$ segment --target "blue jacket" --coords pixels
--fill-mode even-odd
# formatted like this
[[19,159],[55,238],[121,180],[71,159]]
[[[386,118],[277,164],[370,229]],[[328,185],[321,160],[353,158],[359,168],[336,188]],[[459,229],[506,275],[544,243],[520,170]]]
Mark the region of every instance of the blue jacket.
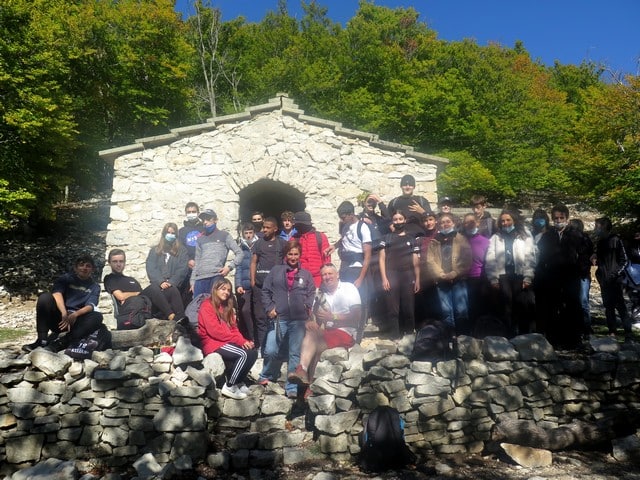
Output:
[[240,242],[240,247],[243,253],[242,262],[238,266],[235,273],[235,288],[241,287],[247,290],[251,290],[250,275],[250,267],[254,245],[258,238],[254,236],[254,241],[249,245],[246,240],[242,239]]
[[290,267],[287,265],[275,265],[266,277],[262,289],[262,301],[266,314],[275,308],[279,318],[289,320],[307,320],[312,308],[316,290],[315,284],[312,274],[307,270],[300,268],[295,275],[292,288],[289,291],[286,275]]

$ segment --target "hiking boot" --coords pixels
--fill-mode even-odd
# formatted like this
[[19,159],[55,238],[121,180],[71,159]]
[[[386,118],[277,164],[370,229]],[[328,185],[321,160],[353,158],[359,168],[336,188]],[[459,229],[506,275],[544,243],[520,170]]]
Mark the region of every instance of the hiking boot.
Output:
[[46,345],[46,349],[52,352],[58,352],[64,350],[69,346],[70,342],[69,336],[68,334],[59,337],[54,340]]
[[41,347],[45,347],[47,346],[47,342],[48,341],[39,339],[34,342],[30,344],[24,345],[22,346],[22,350],[25,352],[29,353],[36,349],[37,348]]
[[288,380],[292,383],[299,385],[306,385],[310,384],[307,372],[303,368],[301,365],[298,365],[294,371],[288,375]]
[[225,383],[222,388],[221,391],[222,394],[230,398],[238,400],[247,398],[247,394],[241,391],[238,385],[229,386]]

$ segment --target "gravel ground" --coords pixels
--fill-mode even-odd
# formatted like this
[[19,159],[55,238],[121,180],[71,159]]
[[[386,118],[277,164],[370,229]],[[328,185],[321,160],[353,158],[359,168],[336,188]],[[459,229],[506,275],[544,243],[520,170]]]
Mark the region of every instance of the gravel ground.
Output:
[[[1,237],[4,247],[0,253],[0,327],[13,330],[22,329],[30,332],[25,336],[10,342],[0,343],[0,349],[18,354],[20,345],[34,339],[35,299],[39,293],[49,288],[54,278],[67,269],[78,253],[88,252],[100,259],[104,257],[109,208],[109,199],[103,198],[60,207],[57,221],[50,226],[52,235],[23,234]],[[375,478],[390,479],[483,479],[491,480],[524,479],[532,480],[555,479],[613,480],[618,479],[640,480],[640,462],[617,462],[607,450],[554,452],[552,466],[535,469],[523,468],[496,454],[482,455],[456,455],[432,457],[415,469],[381,474]],[[239,475],[221,474],[203,464],[193,473],[179,478],[283,478],[295,480],[309,479],[320,480],[374,478],[349,465],[327,465],[327,461],[306,463],[243,477]],[[591,295],[594,323],[602,325],[604,318],[597,284],[593,285]],[[96,274],[101,275],[101,267]]]

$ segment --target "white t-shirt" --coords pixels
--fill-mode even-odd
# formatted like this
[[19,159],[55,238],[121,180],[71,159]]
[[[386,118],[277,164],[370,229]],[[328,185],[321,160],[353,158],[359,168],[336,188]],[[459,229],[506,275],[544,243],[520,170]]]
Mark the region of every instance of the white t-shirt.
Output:
[[[337,290],[333,293],[323,292],[324,298],[332,314],[348,314],[353,306],[361,305],[361,299],[358,289],[351,283],[339,281]],[[356,334],[356,328],[352,327],[339,327],[339,329],[344,331],[355,338]],[[325,325],[329,328],[336,328],[331,320]]]
[[[341,241],[342,243],[342,250],[346,252],[363,253],[363,244],[372,242],[369,226],[363,222],[360,228],[361,240],[358,234],[358,226],[361,222],[358,220],[350,225],[344,234]],[[349,263],[349,267],[362,267],[363,265],[361,261],[357,261]]]

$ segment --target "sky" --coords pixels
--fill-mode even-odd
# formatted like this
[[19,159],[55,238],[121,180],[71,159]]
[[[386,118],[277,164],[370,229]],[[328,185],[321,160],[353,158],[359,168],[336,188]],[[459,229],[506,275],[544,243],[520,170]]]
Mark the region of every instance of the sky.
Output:
[[[480,46],[493,42],[511,48],[517,40],[521,40],[532,58],[550,66],[556,62],[579,65],[584,59],[603,64],[614,73],[640,75],[640,0],[403,0],[374,0],[375,5],[391,7],[413,7],[420,15],[420,19],[443,40],[454,41],[473,38]],[[242,15],[250,22],[260,22],[268,10],[277,10],[278,0],[211,0],[213,6],[220,9],[224,20],[230,20]],[[319,4],[328,8],[328,17],[344,25],[358,10],[358,0],[318,0]],[[291,17],[302,18],[303,12],[299,0],[288,0],[288,10]],[[192,12],[193,0],[176,0],[176,10],[187,16]]]

